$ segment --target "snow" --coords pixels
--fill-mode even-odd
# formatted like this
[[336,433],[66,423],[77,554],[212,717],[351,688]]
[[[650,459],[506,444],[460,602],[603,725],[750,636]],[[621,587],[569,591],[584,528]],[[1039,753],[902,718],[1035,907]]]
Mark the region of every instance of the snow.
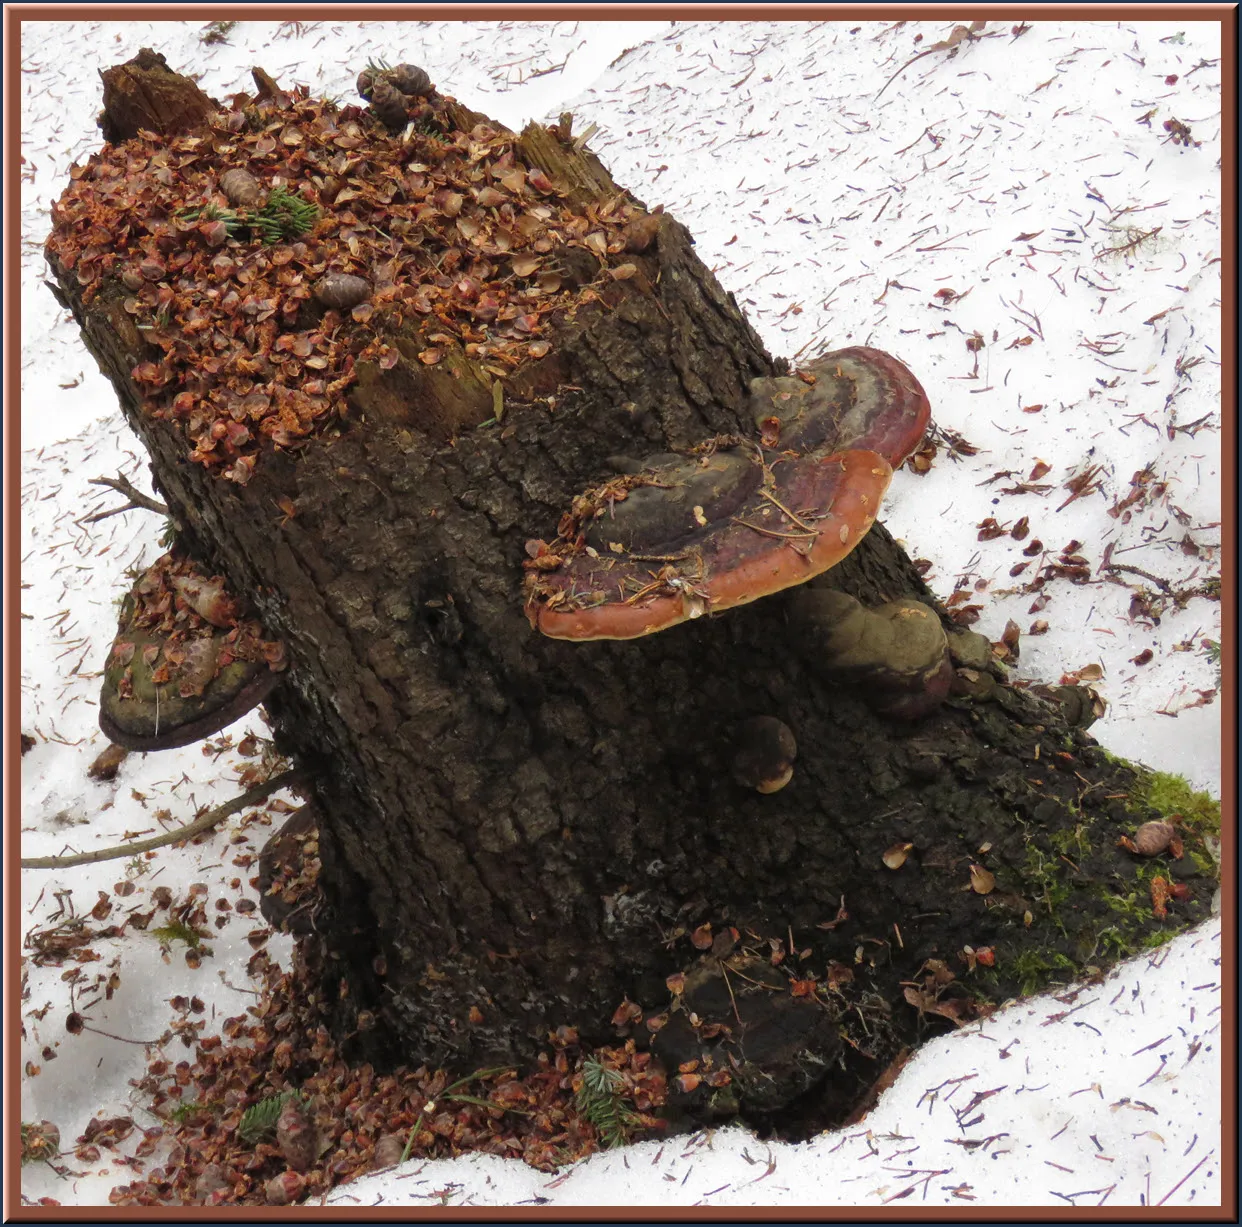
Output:
[[[240,792],[241,755],[200,746],[126,759],[113,783],[92,782],[85,769],[106,743],[96,727],[97,680],[129,569],[158,557],[159,517],[137,511],[85,526],[83,516],[121,501],[87,479],[123,472],[142,486],[145,462],[72,322],[41,283],[48,212],[73,162],[97,146],[98,68],[153,46],[218,98],[248,86],[250,65],[344,98],[367,57],[411,58],[461,101],[514,127],[568,110],[620,184],[678,216],[774,353],[803,358],[850,344],[875,344],[907,362],[928,389],[936,422],[980,450],[896,477],[885,515],[944,597],[959,586],[981,610],[976,628],[996,641],[1011,618],[1022,628],[1020,675],[1053,680],[1095,664],[1108,713],[1092,730],[1104,746],[1221,794],[1219,675],[1203,644],[1220,640],[1220,604],[1202,597],[1132,620],[1129,587],[1108,580],[1105,554],[1181,590],[1220,576],[1220,25],[1173,18],[1152,21],[989,23],[980,39],[908,60],[950,34],[951,22],[239,22],[223,44],[203,45],[200,22],[39,21],[21,27],[22,648],[21,729],[37,739],[22,761],[22,855],[100,848],[177,823]],[[1217,918],[1092,985],[1012,1004],[982,1023],[924,1046],[863,1123],[798,1146],[768,1143],[737,1127],[597,1154],[554,1176],[488,1156],[419,1163],[338,1188],[328,1200],[341,1205],[1221,1205],[1220,922]],[[73,1178],[36,1163],[23,1170],[24,1195],[94,1206],[134,1173],[107,1156],[94,1166],[72,1159],[73,1142],[93,1116],[144,1115],[130,1089],[178,994],[202,997],[209,1021],[249,1005],[247,921],[220,908],[212,956],[194,971],[143,931],[98,941],[76,984],[28,961],[21,1118],[58,1124]],[[22,933],[45,929],[130,879],[136,891],[105,924],[164,884],[180,899],[193,882],[233,904],[252,893],[238,855],[258,852],[276,815],[267,806],[232,819],[194,847],[162,851],[143,874],[124,861],[22,874]],[[1042,610],[1021,586],[1072,542],[1093,570],[1090,584],[1051,580]],[[1145,466],[1165,492],[1110,516]],[[977,540],[986,516],[1005,526],[1029,516],[1030,537]],[[1067,480],[1098,464],[1098,486],[1068,504]],[[1173,144],[1161,124],[1173,116],[1189,126],[1198,146]],[[1047,491],[1009,494],[1043,460]],[[265,726],[253,715],[229,730],[234,745]],[[102,969],[121,977],[110,997],[91,987]],[[88,1019],[79,1036],[64,1029],[71,1008]],[[290,939],[274,938],[268,950],[287,961]],[[1032,538],[1043,540],[1046,558],[1023,557]],[[1159,227],[1130,252],[1108,253]],[[1159,587],[1132,572],[1114,578]]]

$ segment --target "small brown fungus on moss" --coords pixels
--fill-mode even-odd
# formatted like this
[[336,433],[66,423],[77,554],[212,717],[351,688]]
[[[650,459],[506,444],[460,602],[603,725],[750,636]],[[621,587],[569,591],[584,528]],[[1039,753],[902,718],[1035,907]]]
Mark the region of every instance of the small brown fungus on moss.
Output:
[[760,716],[745,721],[740,727],[734,739],[735,750],[732,767],[733,778],[741,785],[765,794],[777,792],[788,784],[793,775],[793,765],[797,752],[796,740],[790,727],[776,717]]
[[1118,845],[1133,853],[1146,857],[1153,857],[1168,851],[1176,859],[1180,859],[1183,853],[1183,844],[1173,823],[1164,821],[1149,821],[1138,828],[1132,840],[1124,836],[1118,840]]

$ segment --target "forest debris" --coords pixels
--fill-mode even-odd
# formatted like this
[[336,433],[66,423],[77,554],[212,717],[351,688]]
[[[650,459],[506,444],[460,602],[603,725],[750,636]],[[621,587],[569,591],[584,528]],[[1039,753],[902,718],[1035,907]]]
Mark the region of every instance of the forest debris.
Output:
[[873,101],[877,101],[897,77],[918,60],[934,52],[946,50],[950,52],[949,58],[956,55],[960,44],[965,40],[973,39],[988,23],[984,20],[975,20],[968,25],[957,25],[945,39],[936,42],[914,56],[895,72],[876,95]]
[[87,517],[83,523],[95,523],[114,515],[133,509],[143,509],[167,516],[170,512],[166,505],[144,494],[135,487],[120,473],[114,478],[100,477],[88,480],[88,484],[104,486],[123,494],[127,500],[126,504]]
[[914,844],[907,842],[901,842],[893,845],[884,851],[882,858],[884,865],[891,870],[897,870],[907,861],[910,852],[914,849]]
[[22,1121],[20,1125],[21,1160],[23,1165],[30,1162],[39,1162],[56,1158],[60,1152],[60,1133],[56,1125],[46,1119],[35,1122]]
[[1064,487],[1070,491],[1070,496],[1066,499],[1055,509],[1059,512],[1073,502],[1101,488],[1101,484],[1098,478],[1104,467],[1101,463],[1087,466],[1074,474],[1064,483]]
[[87,769],[87,773],[90,778],[101,781],[110,781],[114,779],[122,762],[128,757],[129,752],[126,748],[110,743],[107,747],[94,759]]
[[[106,283],[128,290],[123,306],[159,359],[140,361],[131,371],[153,414],[182,423],[193,445],[191,458],[238,482],[248,481],[263,443],[292,449],[327,429],[346,412],[345,395],[369,363],[388,370],[399,360],[381,325],[401,323],[425,353],[431,331],[445,335],[448,354],[506,375],[529,357],[526,347],[546,336],[578,296],[578,286],[547,290],[537,269],[513,279],[508,254],[525,258],[580,251],[596,267],[622,253],[630,224],[650,216],[626,196],[582,208],[522,154],[519,138],[482,122],[462,130],[458,104],[435,93],[412,104],[400,89],[430,86],[421,70],[404,64],[374,75],[398,96],[400,119],[415,118],[408,141],[356,108],[310,98],[308,89],[266,90],[220,110],[153,52],[141,64],[195,95],[205,108],[191,126],[210,126],[214,140],[192,135],[158,136],[152,119],[73,169],[71,185],[55,204],[47,253],[61,276],[78,279],[87,306]],[[398,188],[320,173],[348,156],[386,160],[406,167]],[[258,386],[238,373],[255,350],[275,357],[270,378]],[[211,199],[250,200],[257,189],[267,202],[240,215]],[[343,269],[376,269],[365,313],[355,274]],[[274,150],[288,151],[279,184],[272,181]],[[337,312],[354,311],[346,320],[322,311],[312,284]],[[329,293],[327,287],[346,280],[354,287],[347,294]],[[165,257],[170,244],[181,250],[177,262]],[[474,180],[476,168],[490,174],[492,182]],[[359,228],[359,212],[374,224]]]

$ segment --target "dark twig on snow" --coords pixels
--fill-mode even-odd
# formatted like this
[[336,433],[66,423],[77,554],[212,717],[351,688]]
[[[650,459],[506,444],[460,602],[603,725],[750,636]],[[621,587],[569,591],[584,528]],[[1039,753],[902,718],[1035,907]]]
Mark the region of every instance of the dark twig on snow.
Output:
[[296,769],[283,772],[260,784],[256,785],[222,805],[208,811],[189,824],[142,841],[134,841],[89,852],[64,856],[25,858],[20,861],[21,868],[59,869],[131,856],[193,838],[211,829],[239,810],[258,804],[279,789],[296,785],[304,779],[303,774]]
[[114,490],[123,495],[129,500],[125,505],[113,508],[87,517],[83,522],[88,524],[97,522],[132,509],[142,509],[166,516],[170,514],[167,506],[155,499],[143,494],[123,476],[119,474],[114,478],[101,477],[89,480],[89,484],[104,486]]

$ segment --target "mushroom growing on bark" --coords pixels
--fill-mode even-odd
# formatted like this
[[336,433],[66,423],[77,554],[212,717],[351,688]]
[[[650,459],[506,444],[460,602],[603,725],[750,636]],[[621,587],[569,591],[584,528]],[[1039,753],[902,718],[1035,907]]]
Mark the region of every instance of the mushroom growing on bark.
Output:
[[948,694],[954,678],[945,631],[933,609],[915,600],[898,600],[871,611],[846,594],[827,587],[809,586],[796,596],[790,608],[795,625],[817,644],[812,660],[817,668],[834,679],[858,684],[877,711],[904,719],[917,719],[935,709]]
[[184,746],[217,732],[261,703],[278,681],[285,665],[283,645],[266,639],[258,622],[241,616],[239,603],[227,592],[222,578],[202,575],[188,559],[166,553],[139,578],[123,602],[117,633],[105,664],[99,715],[100,728],[111,742],[130,750],[147,751]]
[[[814,579],[840,562],[870,529],[892,474],[922,442],[930,420],[929,402],[917,380],[899,361],[876,349],[854,347],[827,354],[795,374],[752,380],[749,409],[760,437],[721,447],[718,441],[701,446],[699,456],[658,455],[578,497],[560,525],[557,543],[529,542],[527,614],[533,626],[549,637],[577,640],[637,638],[707,613],[717,613]],[[821,645],[817,661],[830,675],[862,683],[879,711],[908,720],[926,715],[946,697],[954,677],[944,629],[933,609],[914,601],[895,602],[873,612],[832,589],[819,588],[794,598],[794,617]]]
[[922,387],[909,370],[889,354],[867,347],[852,347],[824,355],[801,369],[796,375],[754,379],[750,384],[750,410],[767,446],[809,455],[831,450],[867,449],[880,453],[895,471],[919,447],[930,423],[930,405]]
[[770,794],[779,791],[793,778],[793,763],[797,753],[796,740],[792,731],[784,722],[772,716],[758,716],[744,722],[734,738],[734,754],[732,768],[734,779],[744,787],[752,788],[762,794]]
[[618,479],[579,496],[561,535],[562,548],[537,546],[529,567],[528,618],[545,636],[576,640],[636,638],[711,612],[722,612],[800,583],[835,565],[857,545],[873,522],[892,470],[882,456],[872,451],[853,450],[820,457],[767,457],[757,447],[751,454],[724,452]]
[[760,436],[753,440],[709,441],[689,456],[660,455],[649,458],[639,472],[622,475],[579,495],[561,522],[556,543],[528,542],[527,614],[531,624],[548,637],[581,640],[638,638],[708,613],[718,613],[802,583],[835,566],[857,546],[874,521],[893,470],[917,447],[928,427],[930,408],[920,384],[897,360],[876,350],[856,347],[827,354],[795,376],[756,379],[750,384],[751,410]]

